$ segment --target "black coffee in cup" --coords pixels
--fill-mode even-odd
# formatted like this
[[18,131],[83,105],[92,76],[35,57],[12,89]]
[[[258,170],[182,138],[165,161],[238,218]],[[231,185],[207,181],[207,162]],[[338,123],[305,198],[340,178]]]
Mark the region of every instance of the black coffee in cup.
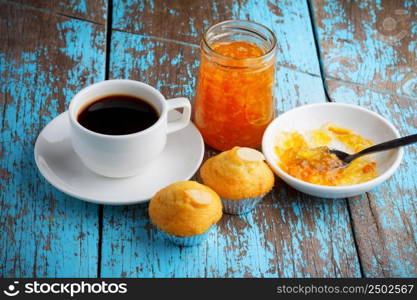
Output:
[[148,102],[140,98],[129,95],[108,95],[98,99],[87,105],[80,111],[77,120],[82,126],[94,132],[110,135],[123,135],[135,133],[142,131],[150,127],[158,121],[159,115],[156,109]]

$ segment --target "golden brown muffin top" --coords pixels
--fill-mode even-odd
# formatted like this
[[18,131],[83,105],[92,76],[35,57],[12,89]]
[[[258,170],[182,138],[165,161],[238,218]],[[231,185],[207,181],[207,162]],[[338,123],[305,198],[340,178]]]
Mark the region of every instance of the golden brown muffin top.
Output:
[[248,198],[258,197],[265,194],[271,190],[274,184],[274,176],[268,165],[264,162],[264,158],[263,154],[256,150],[244,147],[234,147],[233,149],[221,153],[209,159],[205,162],[200,170],[200,174],[203,180],[204,184],[210,187],[222,197],[233,200]]
[[149,214],[153,224],[167,233],[181,237],[197,235],[204,233],[214,224],[219,221],[222,215],[222,205],[219,196],[210,188],[194,181],[181,181],[170,185],[159,191],[151,200],[149,206]]

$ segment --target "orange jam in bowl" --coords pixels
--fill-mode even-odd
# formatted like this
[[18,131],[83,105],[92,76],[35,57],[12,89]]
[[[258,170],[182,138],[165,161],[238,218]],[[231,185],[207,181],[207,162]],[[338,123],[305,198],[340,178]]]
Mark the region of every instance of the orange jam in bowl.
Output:
[[[214,26],[207,31],[201,45],[202,52],[199,77],[195,102],[193,119],[203,136],[205,142],[214,148],[223,151],[230,149],[236,146],[256,147],[260,146],[263,134],[267,126],[274,119],[274,109],[273,90],[275,69],[274,71],[276,43],[273,33],[261,25],[255,23],[243,21],[227,21]],[[254,28],[250,34],[244,30],[245,26]]]
[[331,186],[341,186],[362,183],[373,179],[378,176],[376,169],[376,163],[365,156],[357,159],[348,165],[343,167],[341,163],[336,156],[328,151],[331,142],[337,142],[341,144],[352,153],[360,151],[373,145],[371,141],[347,129],[329,124],[320,129],[312,131],[303,135],[297,132],[286,132],[280,135],[275,148],[275,152],[279,160],[278,164],[281,169],[288,174],[294,177],[307,182],[315,184]]

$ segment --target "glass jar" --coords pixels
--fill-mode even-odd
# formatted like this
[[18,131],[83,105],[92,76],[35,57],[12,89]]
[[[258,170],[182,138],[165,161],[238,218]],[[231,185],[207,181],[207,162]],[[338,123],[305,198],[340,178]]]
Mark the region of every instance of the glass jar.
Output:
[[255,148],[261,145],[262,136],[267,126],[274,118],[274,104],[273,89],[275,73],[276,41],[274,33],[265,26],[253,22],[245,21],[231,20],[219,23],[209,28],[203,37],[201,44],[201,61],[193,117],[195,123],[201,132],[206,143],[216,149],[221,151],[228,150],[235,146],[243,146]]

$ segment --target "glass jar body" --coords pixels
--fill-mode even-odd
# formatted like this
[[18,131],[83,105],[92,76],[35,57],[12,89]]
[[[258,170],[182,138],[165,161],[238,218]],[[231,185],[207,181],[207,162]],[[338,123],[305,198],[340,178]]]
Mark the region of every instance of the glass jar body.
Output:
[[[237,32],[232,32],[225,41],[224,34],[220,41],[212,34],[212,42],[203,40],[201,47],[201,61],[194,110],[194,122],[201,132],[206,143],[216,149],[222,151],[230,149],[235,146],[243,146],[255,148],[261,146],[262,136],[269,123],[273,120],[275,108],[273,95],[275,71],[275,43],[271,52],[270,45],[260,45],[254,42],[253,36],[245,38],[245,35],[240,35],[238,39],[234,38]],[[224,57],[215,51],[221,47],[226,51],[240,51],[241,47],[254,45],[260,49],[262,55],[246,58],[234,57]],[[236,41],[243,44],[236,45]],[[263,54],[269,50],[267,55]]]

